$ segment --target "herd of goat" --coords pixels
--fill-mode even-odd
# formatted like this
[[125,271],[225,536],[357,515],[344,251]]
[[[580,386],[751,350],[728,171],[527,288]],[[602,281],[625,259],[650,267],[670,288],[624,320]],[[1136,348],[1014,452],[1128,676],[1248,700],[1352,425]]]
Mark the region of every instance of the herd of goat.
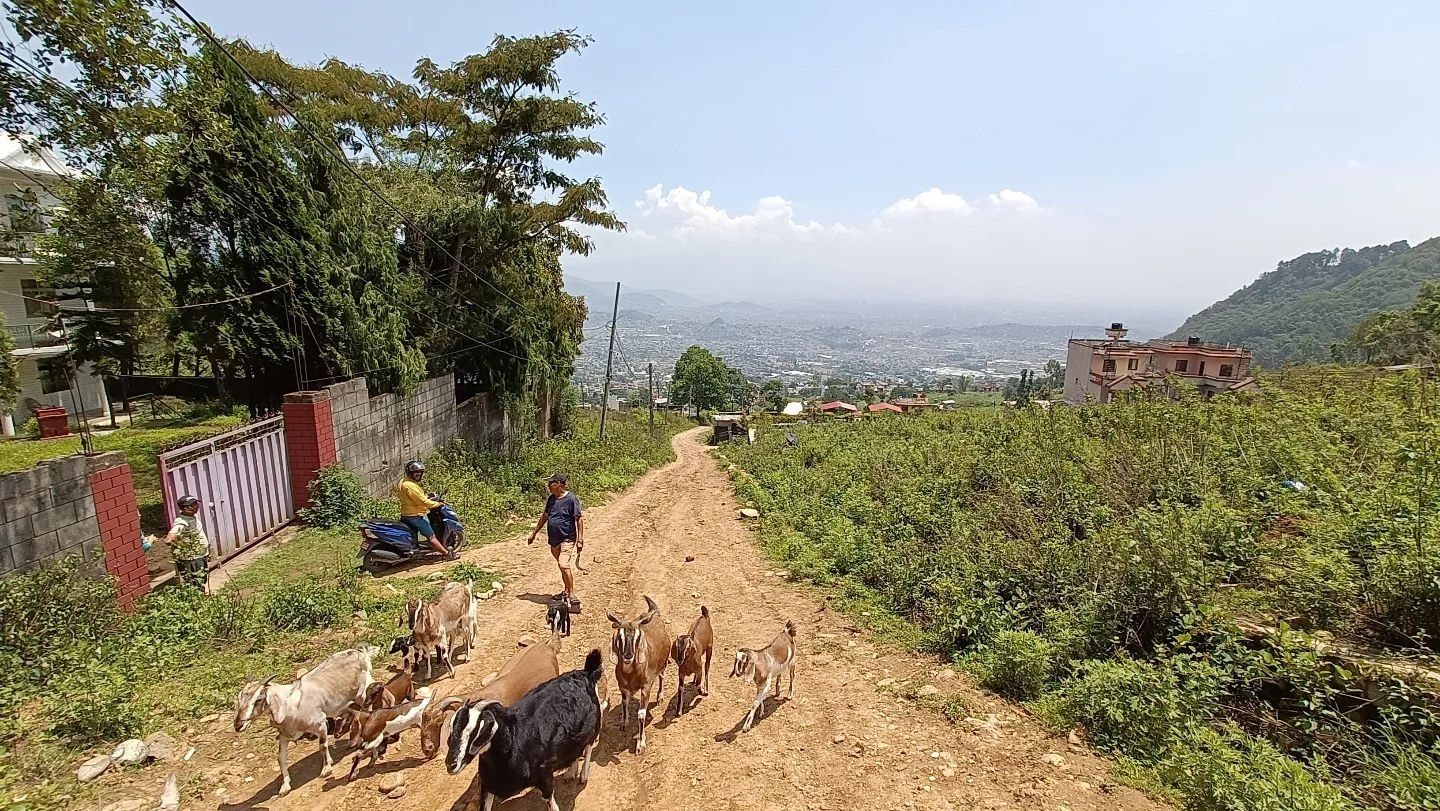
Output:
[[[354,756],[347,781],[367,758],[372,766],[405,731],[418,728],[423,758],[433,758],[447,740],[446,767],[454,775],[476,760],[478,791],[471,797],[489,811],[494,803],[537,787],[553,811],[558,811],[553,789],[555,772],[570,766],[585,784],[609,703],[609,690],[599,649],[588,651],[582,668],[561,674],[558,660],[563,638],[569,635],[571,617],[567,603],[557,600],[547,607],[548,644],[523,636],[517,652],[473,693],[436,698],[430,686],[420,686],[420,663],[425,662],[425,682],[432,678],[437,660],[453,675],[452,653],[463,648],[468,662],[476,634],[477,602],[472,583],[450,582],[432,601],[410,600],[400,623],[409,633],[396,639],[390,651],[402,655],[397,674],[383,682],[374,681],[371,664],[377,650],[369,645],[337,652],[283,685],[271,678],[246,683],[236,700],[235,731],[244,731],[256,716],[267,718],[277,732],[281,796],[291,789],[287,752],[292,741],[317,737],[324,760],[321,777],[332,774],[331,744],[346,741]],[[628,732],[631,705],[638,725],[635,752],[644,751],[649,707],[661,698],[666,671],[672,660],[677,666],[678,713],[685,713],[687,681],[698,697],[708,695],[714,639],[709,610],[703,606],[688,632],[671,641],[656,602],[646,595],[646,610],[629,620],[610,613],[615,680],[620,692],[622,728]],[[748,732],[768,695],[779,696],[782,676],[789,672],[789,697],[794,696],[795,626],[790,621],[766,647],[738,649],[730,676],[752,680],[756,696],[740,730]]]

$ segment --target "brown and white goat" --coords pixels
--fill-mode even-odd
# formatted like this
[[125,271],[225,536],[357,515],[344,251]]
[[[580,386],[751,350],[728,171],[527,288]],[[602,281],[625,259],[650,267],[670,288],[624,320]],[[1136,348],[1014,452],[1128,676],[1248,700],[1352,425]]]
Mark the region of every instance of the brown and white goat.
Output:
[[[364,697],[351,708],[368,712],[395,706],[402,703],[414,700],[416,696],[412,674],[403,670],[384,682],[372,682],[368,688]],[[330,733],[337,737],[347,737],[352,736],[356,714],[348,711],[335,719]]]
[[262,681],[249,681],[237,696],[234,729],[243,732],[257,715],[266,717],[278,733],[278,759],[281,777],[280,795],[288,794],[291,787],[288,760],[289,744],[311,734],[318,737],[324,759],[321,777],[329,776],[333,767],[329,749],[331,741],[331,719],[342,714],[353,702],[362,699],[372,681],[372,659],[376,650],[368,645],[334,654],[299,676],[292,684],[275,684],[273,676]]
[[700,616],[693,622],[689,632],[676,638],[671,647],[671,657],[678,667],[677,689],[678,693],[677,715],[683,713],[688,709],[685,702],[685,690],[687,678],[692,678],[697,690],[697,698],[709,695],[709,674],[713,651],[713,633],[709,609],[702,605],[700,609]]
[[535,687],[559,675],[559,664],[555,649],[551,646],[532,642],[514,654],[490,681],[475,692],[461,696],[450,696],[436,701],[425,711],[421,726],[421,748],[423,756],[430,759],[438,752],[444,735],[444,727],[449,714],[467,701],[493,700],[509,707]]
[[426,681],[433,675],[434,658],[438,657],[446,666],[450,675],[455,675],[451,657],[452,647],[463,641],[467,660],[471,657],[473,644],[476,636],[476,618],[478,603],[473,592],[473,582],[462,583],[451,582],[444,587],[433,601],[428,602],[412,599],[407,603],[405,616],[401,621],[402,628],[408,624],[410,631],[410,647],[405,653],[404,661],[411,672],[418,673],[419,663],[423,658],[426,664]]
[[416,699],[388,706],[371,709],[352,708],[349,713],[352,717],[351,747],[357,749],[347,781],[354,778],[362,757],[368,756],[371,767],[385,754],[389,745],[397,741],[403,731],[421,726],[423,715],[431,702],[432,692],[430,687],[420,687],[416,693]]
[[797,651],[795,645],[796,627],[792,621],[787,621],[784,628],[767,647],[755,649],[741,648],[736,652],[731,677],[750,677],[757,690],[754,703],[740,730],[744,733],[750,729],[768,694],[773,687],[775,698],[779,697],[781,677],[788,671],[790,678],[787,698],[794,699],[794,680]]
[[636,754],[643,752],[646,745],[646,724],[651,697],[650,686],[656,684],[654,700],[658,702],[663,694],[664,671],[668,665],[671,642],[660,613],[659,607],[651,597],[645,596],[647,610],[635,619],[623,620],[612,613],[606,613],[614,629],[611,646],[616,659],[615,670],[616,681],[621,693],[622,728],[628,730],[629,706],[632,700],[638,701],[637,715],[639,732],[635,747]]

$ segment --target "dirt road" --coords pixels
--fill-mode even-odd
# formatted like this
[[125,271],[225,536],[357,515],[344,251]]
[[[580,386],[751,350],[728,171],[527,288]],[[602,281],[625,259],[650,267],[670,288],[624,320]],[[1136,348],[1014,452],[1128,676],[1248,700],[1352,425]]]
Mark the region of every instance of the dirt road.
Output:
[[[635,755],[612,707],[589,785],[582,790],[570,778],[560,780],[560,807],[612,811],[628,809],[1056,809],[1121,811],[1158,807],[1137,792],[1112,784],[1104,762],[1041,731],[1034,722],[1004,703],[984,696],[939,664],[876,644],[811,592],[788,583],[757,550],[750,529],[740,519],[729,482],[693,431],[675,438],[678,460],[645,476],[633,489],[587,514],[586,572],[576,575],[584,607],[562,656],[562,668],[577,667],[590,647],[600,647],[610,668],[608,610],[633,615],[647,594],[658,600],[672,635],[684,632],[702,603],[711,608],[717,641],[711,695],[678,720],[674,713],[673,667],[643,755]],[[206,799],[222,808],[457,809],[474,771],[448,776],[440,759],[422,763],[414,737],[406,737],[376,769],[349,783],[318,778],[319,758],[310,742],[291,752],[304,758],[292,767],[295,791],[278,799],[273,753],[244,763],[256,779]],[[544,633],[543,596],[557,591],[558,578],[544,545],[526,546],[523,537],[473,550],[467,560],[512,574],[500,596],[481,604],[476,661],[435,682],[437,696],[469,690],[510,655],[519,635]],[[795,700],[773,703],[749,733],[737,734],[752,695],[748,686],[726,678],[735,647],[763,645],[789,620],[798,623],[800,656]],[[940,714],[876,685],[890,679],[966,697],[971,717],[952,725]],[[384,774],[404,769],[406,795],[391,801],[376,791]],[[533,792],[497,806],[508,811],[546,807]]]

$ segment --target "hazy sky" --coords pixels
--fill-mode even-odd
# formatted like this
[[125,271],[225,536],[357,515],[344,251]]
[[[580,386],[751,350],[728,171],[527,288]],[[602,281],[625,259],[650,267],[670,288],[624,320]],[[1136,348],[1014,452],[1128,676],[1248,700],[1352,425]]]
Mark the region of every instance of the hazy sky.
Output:
[[567,269],[588,278],[768,300],[788,294],[862,299],[1113,303],[1121,319],[1147,307],[1188,311],[1225,295],[1291,255],[1326,247],[1424,239],[1440,234],[1440,108],[1433,100],[1440,69],[1440,2],[1155,2],[527,2],[495,3],[370,0],[190,0],[190,8],[225,34],[242,35],[304,62],[331,56],[404,75],[422,55],[446,63],[485,47],[495,33],[526,34],[573,26],[596,42],[561,66],[567,88],[597,102],[609,121],[599,134],[607,152],[576,169],[601,177],[629,232],[600,236],[594,257],[569,260]]

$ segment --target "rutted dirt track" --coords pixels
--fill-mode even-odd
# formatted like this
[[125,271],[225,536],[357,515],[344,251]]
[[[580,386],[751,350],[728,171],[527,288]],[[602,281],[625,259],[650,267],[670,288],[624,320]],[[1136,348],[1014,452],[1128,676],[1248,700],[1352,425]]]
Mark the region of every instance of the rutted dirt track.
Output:
[[[614,699],[606,610],[633,615],[647,594],[658,600],[672,635],[683,633],[703,602],[712,612],[717,640],[710,695],[677,720],[672,665],[644,755],[635,756],[612,705],[589,784],[581,790],[569,777],[559,780],[559,802],[563,809],[795,809],[901,808],[1138,809],[1159,807],[1143,796],[1108,779],[1105,762],[1044,732],[1015,709],[979,693],[940,665],[875,643],[817,597],[773,572],[741,520],[730,484],[693,431],[675,438],[677,461],[647,474],[633,489],[586,515],[587,546],[576,586],[584,605],[562,654],[562,669],[577,667],[590,647],[602,649]],[[344,784],[348,758],[331,779],[318,778],[320,759],[312,742],[292,748],[292,794],[276,799],[278,783],[271,747],[244,764],[257,778],[204,801],[228,808],[260,806],[277,809],[458,809],[475,769],[447,776],[440,758],[422,763],[413,731],[375,768]],[[470,551],[467,560],[513,574],[499,597],[481,603],[476,661],[459,665],[456,679],[441,677],[434,684],[437,696],[468,691],[510,656],[521,634],[544,635],[543,597],[558,590],[558,577],[542,541],[527,547],[522,537]],[[762,645],[774,636],[788,618],[798,623],[800,656],[794,701],[772,702],[750,733],[736,734],[753,694],[748,684],[726,678],[735,647]],[[929,685],[970,699],[974,718],[952,726],[938,713],[876,687],[887,678]],[[383,775],[404,768],[408,792],[398,800],[385,799],[376,789]],[[508,811],[546,807],[532,792],[497,806]]]

